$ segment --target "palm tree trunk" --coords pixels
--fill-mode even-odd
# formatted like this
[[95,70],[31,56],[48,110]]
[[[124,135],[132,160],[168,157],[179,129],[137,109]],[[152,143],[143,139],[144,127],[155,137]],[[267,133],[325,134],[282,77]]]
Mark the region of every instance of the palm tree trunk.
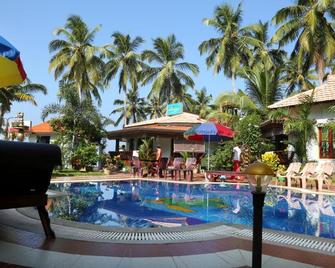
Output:
[[236,93],[236,79],[234,71],[232,74],[232,85],[233,93]]
[[4,118],[5,111],[4,110],[2,105],[0,108],[0,133],[1,133],[3,129],[2,129]]
[[319,85],[322,85],[323,83],[323,79],[325,74],[324,70],[325,68],[325,64],[324,59],[321,58],[317,60],[316,68],[317,70],[318,75]]
[[127,117],[127,112],[126,114],[127,108],[127,97],[126,90],[124,90],[124,126],[127,125],[127,120],[128,122]]

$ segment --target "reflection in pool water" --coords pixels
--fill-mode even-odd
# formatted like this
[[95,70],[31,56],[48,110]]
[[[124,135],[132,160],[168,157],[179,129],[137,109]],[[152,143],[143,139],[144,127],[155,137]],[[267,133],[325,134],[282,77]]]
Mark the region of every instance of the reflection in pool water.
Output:
[[[162,182],[142,181],[122,181],[115,182],[74,183],[52,184],[49,188],[69,193],[69,196],[56,200],[51,210],[51,216],[64,219],[113,227],[132,227],[141,228],[163,226],[169,227],[174,226],[192,225],[211,222],[222,222],[228,224],[252,225],[252,199],[248,186],[230,185],[191,185]],[[265,200],[264,213],[264,227],[272,229],[332,238],[335,238],[335,196],[305,194],[282,189],[269,187]]]

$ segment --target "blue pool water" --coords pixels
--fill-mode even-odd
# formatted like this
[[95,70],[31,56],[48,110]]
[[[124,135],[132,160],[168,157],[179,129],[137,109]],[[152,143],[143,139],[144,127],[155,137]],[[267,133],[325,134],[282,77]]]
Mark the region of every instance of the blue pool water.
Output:
[[[252,225],[252,198],[248,186],[228,185],[194,185],[176,184],[164,182],[140,181],[123,181],[116,182],[78,183],[52,184],[50,188],[58,191],[67,192],[68,196],[56,199],[50,211],[52,217],[112,227],[129,227],[144,228],[161,226],[165,227],[191,225],[213,222],[220,222],[230,224]],[[264,227],[272,229],[331,238],[335,238],[335,196],[304,194],[270,187],[266,196],[264,210]]]

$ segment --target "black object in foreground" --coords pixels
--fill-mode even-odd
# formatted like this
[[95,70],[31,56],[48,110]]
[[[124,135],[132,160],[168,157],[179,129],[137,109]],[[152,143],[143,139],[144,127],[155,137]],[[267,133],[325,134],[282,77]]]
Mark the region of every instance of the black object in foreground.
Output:
[[4,209],[35,206],[37,208],[45,233],[48,238],[54,238],[55,235],[50,226],[50,220],[45,207],[47,203],[47,197],[46,193],[48,189],[53,169],[56,166],[61,165],[61,152],[59,147],[55,145],[31,143],[19,142],[0,141],[0,181],[1,185],[0,190],[0,209]]

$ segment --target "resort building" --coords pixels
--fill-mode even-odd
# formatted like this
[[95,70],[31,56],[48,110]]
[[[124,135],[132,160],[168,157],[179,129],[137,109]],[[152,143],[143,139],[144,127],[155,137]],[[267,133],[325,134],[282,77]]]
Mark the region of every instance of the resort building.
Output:
[[116,141],[115,146],[115,150],[117,153],[120,149],[120,141],[126,142],[126,151],[130,151],[137,150],[143,138],[151,137],[155,137],[154,146],[155,147],[159,145],[162,149],[163,154],[162,157],[169,157],[172,153],[185,151],[199,153],[205,152],[205,147],[204,142],[189,141],[184,138],[183,133],[196,124],[200,124],[207,121],[202,119],[197,115],[185,112],[166,116],[126,125],[121,129],[108,132],[108,139]]
[[[335,131],[325,125],[334,122],[334,113],[330,111],[330,107],[335,106],[335,75],[329,75],[326,82],[322,85],[313,89],[306,91],[284,99],[267,107],[271,109],[284,108],[288,108],[291,114],[296,113],[300,104],[309,96],[312,96],[313,101],[309,118],[315,120],[315,127],[316,139],[311,140],[306,148],[309,161],[330,160],[335,159]],[[277,129],[275,135],[283,135],[283,129],[277,126]],[[288,140],[290,141],[290,136],[288,136]]]
[[38,124],[31,127],[30,132],[29,138],[29,142],[40,143],[48,143],[46,144],[54,143],[54,142],[56,138],[56,134],[51,126],[48,122],[44,122],[39,124]]

